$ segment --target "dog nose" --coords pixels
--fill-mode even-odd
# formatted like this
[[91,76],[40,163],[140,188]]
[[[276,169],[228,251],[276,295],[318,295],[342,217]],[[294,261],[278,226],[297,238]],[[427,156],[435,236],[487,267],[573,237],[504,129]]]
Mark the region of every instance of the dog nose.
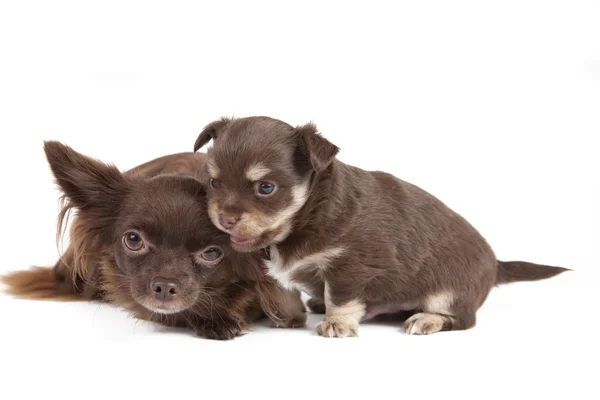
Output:
[[178,281],[173,279],[160,278],[156,278],[152,280],[151,286],[152,290],[156,299],[162,302],[167,302],[171,301],[179,294],[180,290],[180,285]]
[[219,217],[219,221],[221,224],[225,229],[229,229],[233,228],[238,221],[239,220],[239,216],[228,214],[220,214]]

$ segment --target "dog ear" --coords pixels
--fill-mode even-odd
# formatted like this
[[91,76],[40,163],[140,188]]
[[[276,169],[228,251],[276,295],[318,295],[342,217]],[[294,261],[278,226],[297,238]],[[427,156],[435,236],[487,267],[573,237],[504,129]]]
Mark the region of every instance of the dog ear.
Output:
[[198,151],[201,148],[205,145],[212,139],[212,140],[216,139],[220,131],[234,119],[231,118],[223,117],[218,120],[212,122],[205,127],[200,134],[196,140],[194,146],[194,152]]
[[316,126],[312,122],[304,125],[296,127],[294,131],[301,143],[300,147],[305,149],[313,169],[317,172],[322,172],[329,166],[339,151],[338,147],[327,140],[319,133]]
[[44,145],[44,150],[51,169],[59,186],[74,207],[82,209],[92,209],[110,214],[114,213],[126,192],[126,182],[120,171],[114,166],[105,164],[77,152],[67,146],[55,141],[46,141]]

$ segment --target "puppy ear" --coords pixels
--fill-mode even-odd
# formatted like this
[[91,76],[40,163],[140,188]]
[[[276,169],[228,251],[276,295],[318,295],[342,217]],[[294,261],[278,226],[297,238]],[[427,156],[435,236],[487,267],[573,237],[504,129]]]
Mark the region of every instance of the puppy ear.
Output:
[[205,145],[212,139],[212,140],[216,139],[220,131],[234,119],[231,118],[223,117],[220,119],[212,122],[205,127],[196,140],[194,146],[194,152],[198,151],[201,148]]
[[331,163],[339,151],[338,147],[327,140],[319,133],[316,126],[312,122],[298,127],[294,130],[296,135],[298,135],[301,142],[301,145],[306,151],[313,169],[318,172],[324,171]]
[[102,163],[77,152],[67,146],[55,141],[46,141],[44,145],[44,150],[52,171],[60,188],[69,199],[73,206],[82,209],[89,209],[104,210],[108,213],[113,213],[126,192],[126,182],[122,174],[116,167]]

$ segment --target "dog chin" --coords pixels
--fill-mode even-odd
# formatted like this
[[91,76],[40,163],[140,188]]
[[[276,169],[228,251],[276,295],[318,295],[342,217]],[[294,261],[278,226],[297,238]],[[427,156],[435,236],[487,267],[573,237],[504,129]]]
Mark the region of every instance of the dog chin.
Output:
[[144,301],[138,303],[145,308],[154,313],[167,315],[171,314],[175,314],[183,311],[187,308],[181,306],[177,307],[172,307],[161,305],[157,305],[150,301]]

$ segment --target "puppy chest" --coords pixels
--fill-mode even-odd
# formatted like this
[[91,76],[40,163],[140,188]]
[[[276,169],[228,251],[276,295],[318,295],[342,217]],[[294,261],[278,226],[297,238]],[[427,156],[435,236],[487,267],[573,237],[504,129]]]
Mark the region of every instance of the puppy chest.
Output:
[[323,251],[317,252],[301,257],[290,257],[284,258],[275,245],[270,247],[270,259],[265,262],[267,273],[272,277],[278,281],[281,286],[287,289],[298,289],[312,295],[323,285],[323,272],[330,266],[332,261],[341,254],[341,249],[335,248],[326,249]]

